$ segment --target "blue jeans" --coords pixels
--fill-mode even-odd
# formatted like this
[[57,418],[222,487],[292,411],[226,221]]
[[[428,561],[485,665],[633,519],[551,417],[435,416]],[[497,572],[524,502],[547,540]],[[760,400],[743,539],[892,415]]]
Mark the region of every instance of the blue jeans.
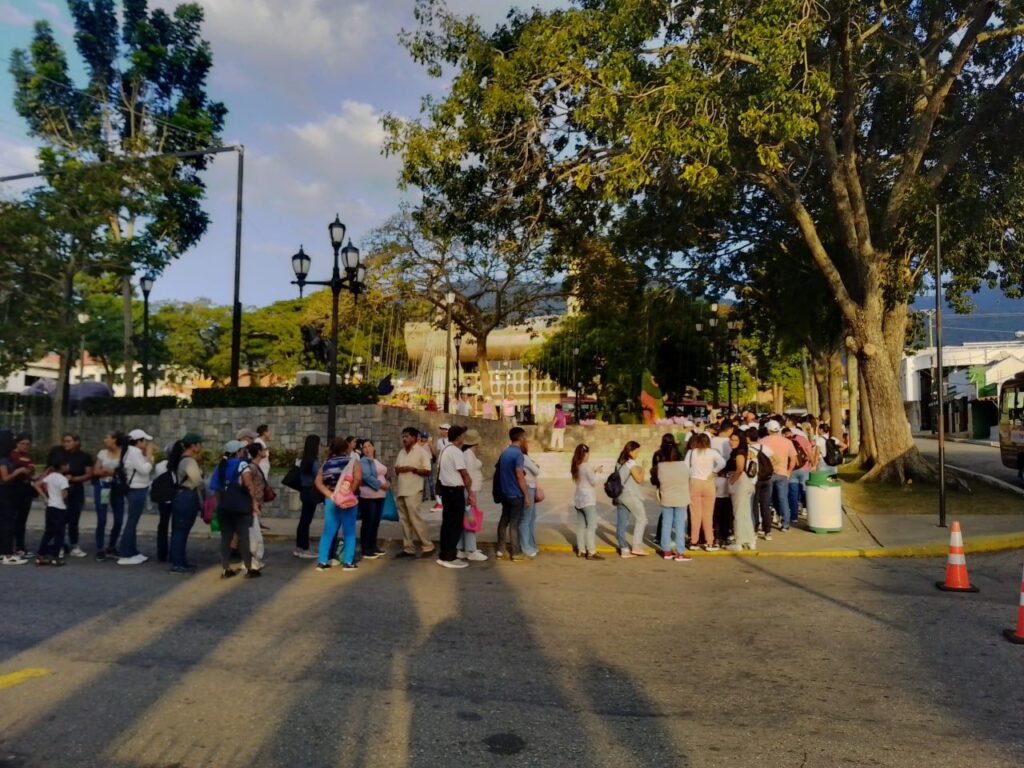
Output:
[[790,511],[788,490],[789,480],[786,476],[779,474],[773,474],[771,481],[772,485],[774,506],[779,516],[781,526],[784,530],[788,530],[790,523]]
[[660,545],[663,553],[671,553],[673,540],[672,531],[676,530],[674,540],[676,554],[684,554],[687,532],[688,515],[686,507],[662,507],[661,509],[661,532]]
[[325,516],[324,529],[320,539],[318,563],[326,564],[331,558],[331,542],[337,534],[340,527],[344,540],[342,555],[342,563],[346,565],[354,564],[356,544],[356,523],[358,506],[354,506],[345,510],[338,508],[330,498],[324,498],[324,510]]
[[809,476],[809,471],[804,469],[797,469],[792,472],[789,480],[788,489],[788,500],[791,519],[795,522],[798,518],[801,503]]
[[596,534],[598,522],[598,518],[596,505],[590,505],[582,508],[576,507],[577,519],[576,535],[577,539],[577,553],[582,554],[597,554],[596,543]]
[[620,503],[616,502],[616,536],[617,544],[620,550],[629,550],[629,545],[626,538],[629,518],[629,510]]
[[129,489],[127,493],[128,513],[120,545],[119,552],[119,557],[132,557],[139,554],[137,543],[137,526],[144,511],[148,494],[148,488]]
[[197,517],[200,507],[199,494],[193,490],[182,490],[176,494],[171,506],[171,533],[169,554],[171,567],[188,567],[186,552],[188,537]]
[[520,545],[522,553],[528,556],[536,556],[539,552],[535,535],[536,513],[536,488],[528,488],[529,495],[525,503],[520,523]]
[[[112,551],[116,551],[119,536],[123,525],[124,509],[124,499],[122,494],[113,492],[109,485],[109,479],[94,486],[94,501],[97,517],[95,538],[97,553],[105,550],[105,546]],[[112,514],[113,524],[108,542],[105,535],[108,506]],[[109,492],[109,503],[103,503],[103,483],[107,483],[106,488]]]

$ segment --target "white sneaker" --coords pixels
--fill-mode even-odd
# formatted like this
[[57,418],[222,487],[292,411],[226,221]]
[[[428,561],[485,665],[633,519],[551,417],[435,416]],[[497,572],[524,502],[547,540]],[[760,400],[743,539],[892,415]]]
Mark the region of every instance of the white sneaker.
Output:
[[30,562],[26,558],[16,555],[12,555],[8,556],[3,556],[0,560],[0,565],[22,565]]
[[309,550],[305,550],[297,548],[292,553],[294,557],[301,559],[315,559],[319,556],[313,553]]
[[79,558],[83,558],[87,556],[86,552],[76,545],[68,552],[69,556]]
[[439,558],[435,561],[440,565],[449,568],[464,568],[468,567],[468,563],[464,561],[457,560],[453,561],[447,561]]
[[122,557],[117,560],[117,565],[131,566],[140,565],[147,561],[148,557],[142,554],[138,554],[131,557]]
[[489,560],[486,554],[479,550],[475,550],[475,551],[467,554],[465,559],[472,561],[480,562]]
[[461,560],[465,560],[467,557],[467,553],[463,550],[458,550],[457,553],[457,559]]

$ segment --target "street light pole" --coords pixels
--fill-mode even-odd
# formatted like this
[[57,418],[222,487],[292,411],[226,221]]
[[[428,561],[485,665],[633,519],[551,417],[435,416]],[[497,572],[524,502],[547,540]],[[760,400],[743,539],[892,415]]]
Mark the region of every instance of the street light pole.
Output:
[[[291,282],[299,286],[301,297],[304,285],[320,285],[330,287],[332,294],[332,311],[331,344],[329,362],[327,440],[332,440],[336,433],[337,391],[337,364],[339,301],[341,292],[344,288],[357,297],[365,287],[365,267],[361,261],[359,249],[352,245],[351,241],[342,249],[346,229],[337,214],[335,219],[328,227],[334,257],[331,280],[327,281],[307,281],[311,260],[301,247],[292,258],[292,267],[297,279]],[[339,253],[342,257],[345,273],[343,278],[339,261]]]
[[455,353],[456,394],[456,399],[461,399],[462,393],[461,368],[461,353],[462,333],[461,329],[456,334],[454,339]]
[[578,376],[578,369],[577,360],[579,351],[579,347],[573,347],[573,375],[575,398],[574,416],[577,424],[580,422],[580,396]]
[[944,400],[942,347],[942,276],[941,253],[941,220],[940,209],[937,204],[935,208],[936,226],[935,293],[936,351],[938,422],[937,436],[938,440],[939,506],[939,527],[946,527],[945,449]]
[[150,361],[149,311],[149,298],[154,282],[154,278],[150,273],[141,278],[140,283],[144,300],[144,310],[143,321],[144,325],[143,336],[143,369],[142,373],[143,383],[143,397],[149,397]]
[[455,299],[455,293],[449,290],[445,296],[447,326],[446,331],[445,370],[445,387],[443,401],[443,410],[446,414],[450,412],[450,392],[451,370],[452,328],[452,309]]
[[[84,370],[85,362],[84,357],[86,349],[85,335],[84,326],[82,329],[80,343],[81,341],[80,358],[80,368],[79,372],[80,376],[80,384],[84,379]],[[83,312],[78,314],[77,318],[81,327],[89,322],[90,318],[88,314]]]

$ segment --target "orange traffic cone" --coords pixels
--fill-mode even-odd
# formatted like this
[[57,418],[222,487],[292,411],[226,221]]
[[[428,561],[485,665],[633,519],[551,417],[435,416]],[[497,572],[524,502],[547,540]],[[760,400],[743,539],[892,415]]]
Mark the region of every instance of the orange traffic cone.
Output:
[[959,523],[955,520],[952,524],[947,562],[945,582],[936,582],[937,588],[944,591],[961,592],[979,592],[978,588],[970,584],[965,559],[962,536]]
[[1004,630],[1004,636],[1011,642],[1018,644],[1024,644],[1024,574],[1022,574],[1021,590],[1020,594],[1017,624],[1015,630],[1008,629]]

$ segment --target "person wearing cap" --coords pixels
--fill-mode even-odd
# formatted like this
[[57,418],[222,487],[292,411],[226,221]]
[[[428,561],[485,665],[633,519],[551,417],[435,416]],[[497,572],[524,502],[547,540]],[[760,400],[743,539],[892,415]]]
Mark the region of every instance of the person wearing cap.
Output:
[[203,437],[190,431],[176,445],[168,461],[168,471],[174,472],[178,488],[171,506],[170,573],[187,574],[194,573],[196,568],[187,561],[187,540],[203,503],[205,487],[202,470],[197,460],[203,449]]
[[236,435],[236,440],[243,442],[246,446],[257,440],[258,435],[257,432],[251,429],[246,428],[238,431]]
[[137,527],[145,508],[154,465],[154,452],[151,435],[140,429],[134,429],[128,433],[128,446],[126,450],[123,465],[128,482],[127,501],[127,517],[120,541],[117,564],[124,566],[140,565],[149,559],[140,552],[137,545]]
[[[482,488],[484,482],[482,468],[482,463],[476,453],[481,438],[477,430],[469,428],[464,435],[462,445],[466,468],[472,483],[472,487],[478,491]],[[473,561],[484,561],[488,559],[486,554],[479,550],[477,546],[476,533],[465,529],[464,524],[457,550],[457,558]],[[466,502],[467,508],[474,506],[467,498]]]
[[796,452],[791,441],[781,434],[782,426],[778,420],[772,419],[766,423],[767,436],[761,440],[761,445],[769,451],[773,466],[772,484],[774,505],[780,519],[780,529],[787,532],[794,517],[789,502],[789,478],[797,464]]
[[[221,531],[220,551],[222,572],[220,578],[229,578],[237,575],[238,571],[230,567],[233,539],[237,537],[238,547],[245,569],[245,578],[255,578],[261,576],[261,571],[253,569],[249,533],[258,505],[250,469],[246,458],[247,444],[240,440],[230,440],[224,446],[223,457],[211,476],[210,489],[218,493],[217,514]],[[231,499],[230,506],[226,501],[227,497]]]

